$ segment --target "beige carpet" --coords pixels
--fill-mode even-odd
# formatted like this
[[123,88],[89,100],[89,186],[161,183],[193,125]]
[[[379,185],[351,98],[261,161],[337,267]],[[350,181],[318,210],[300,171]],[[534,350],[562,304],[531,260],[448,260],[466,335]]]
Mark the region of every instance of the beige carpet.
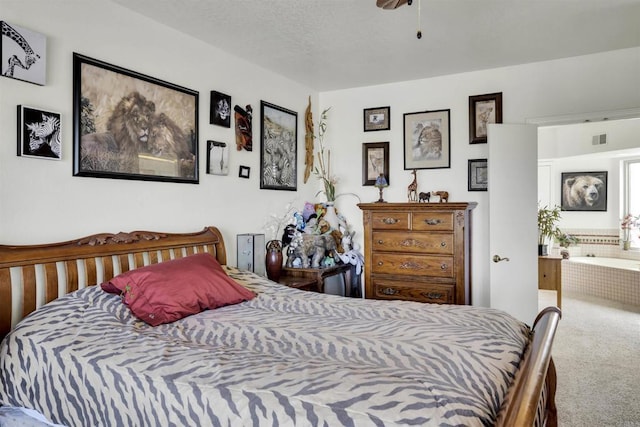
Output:
[[[580,427],[593,426],[640,427],[640,308],[574,294],[563,295],[562,314],[552,352],[557,369],[558,383],[556,400],[560,427]],[[539,308],[556,304],[555,291],[539,291]]]

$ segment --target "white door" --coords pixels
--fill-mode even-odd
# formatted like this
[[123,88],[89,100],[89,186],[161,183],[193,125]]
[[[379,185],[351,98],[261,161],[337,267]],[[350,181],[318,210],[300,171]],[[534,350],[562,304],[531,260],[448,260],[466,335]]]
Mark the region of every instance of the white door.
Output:
[[[489,244],[490,306],[506,311],[527,324],[531,325],[538,311],[537,211],[537,125],[515,125],[495,124],[488,127],[488,142],[489,148],[488,169],[489,217]],[[495,263],[494,259],[504,259]]]

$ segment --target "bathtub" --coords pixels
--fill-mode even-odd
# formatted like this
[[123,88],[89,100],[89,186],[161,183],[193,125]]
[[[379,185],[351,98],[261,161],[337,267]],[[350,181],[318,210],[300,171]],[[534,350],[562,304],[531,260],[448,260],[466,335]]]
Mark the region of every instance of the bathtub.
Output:
[[598,257],[572,257],[562,263],[562,287],[564,291],[587,295],[640,307],[640,260]]

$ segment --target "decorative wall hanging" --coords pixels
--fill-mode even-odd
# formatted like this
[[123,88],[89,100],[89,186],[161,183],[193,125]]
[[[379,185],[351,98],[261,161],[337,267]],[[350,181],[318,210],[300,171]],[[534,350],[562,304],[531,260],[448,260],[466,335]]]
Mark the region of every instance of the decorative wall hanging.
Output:
[[469,159],[468,162],[468,191],[487,191],[488,187],[488,178],[487,159]]
[[74,52],[73,63],[74,176],[81,176],[189,183],[198,183],[198,92],[78,54]]
[[297,113],[261,100],[261,118],[260,189],[288,190],[295,191],[297,187]]
[[207,143],[207,163],[206,170],[208,174],[219,175],[228,175],[229,171],[229,148],[227,143],[223,142],[208,140]]
[[390,107],[386,107],[381,107],[365,109],[363,110],[364,114],[364,131],[366,132],[371,131],[390,130]]
[[410,113],[404,113],[404,170],[420,169],[450,168],[450,109],[439,110]]
[[215,91],[211,91],[210,96],[210,124],[219,125],[230,129],[231,119],[231,96]]
[[607,211],[607,183],[608,171],[602,171],[600,172],[565,172],[561,173],[561,195],[562,193],[561,208],[562,211]]
[[487,125],[493,123],[502,123],[502,92],[475,96],[469,96],[469,122],[470,144],[487,143]]
[[18,125],[18,129],[17,152],[18,156],[33,157],[56,160],[60,160],[62,152],[61,137],[61,117],[60,113],[46,111],[30,107],[20,105],[17,107]]
[[381,174],[385,177],[385,181],[388,186],[390,182],[389,173],[389,142],[379,142],[375,143],[363,143],[362,150],[362,186],[374,186]]
[[247,151],[252,151],[252,109],[251,105],[247,105],[244,109],[237,105],[234,107],[235,123],[236,147],[238,152],[244,148]]
[[46,36],[31,30],[4,21],[0,21],[0,26],[2,30],[2,36],[0,46],[0,55],[2,67],[2,75],[8,77],[40,85],[45,85],[46,81]]
[[249,179],[250,175],[250,167],[241,165],[240,167],[239,165],[239,177],[242,178]]

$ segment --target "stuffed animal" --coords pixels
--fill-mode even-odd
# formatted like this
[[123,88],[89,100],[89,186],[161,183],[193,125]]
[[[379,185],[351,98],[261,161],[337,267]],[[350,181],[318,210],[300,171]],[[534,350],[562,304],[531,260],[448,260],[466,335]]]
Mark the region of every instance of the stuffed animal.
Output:
[[292,267],[296,258],[300,258],[303,268],[319,268],[326,254],[337,256],[336,243],[332,235],[328,234],[310,234],[297,232],[289,245],[288,256],[286,264],[287,267]]

